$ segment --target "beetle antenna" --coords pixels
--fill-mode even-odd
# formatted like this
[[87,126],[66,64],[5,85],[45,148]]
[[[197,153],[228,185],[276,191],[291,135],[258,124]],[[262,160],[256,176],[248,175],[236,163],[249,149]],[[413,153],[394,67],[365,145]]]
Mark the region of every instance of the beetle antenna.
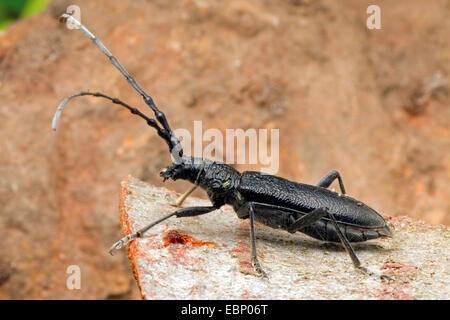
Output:
[[84,25],[72,16],[65,13],[60,17],[68,20],[80,29],[87,37],[91,39],[95,46],[101,50],[109,59],[111,62],[121,73],[127,80],[130,85],[143,97],[144,101],[153,111],[157,120],[162,126],[161,130],[164,130],[169,138],[170,142],[169,147],[171,152],[175,159],[180,159],[177,157],[182,157],[183,153],[180,142],[174,135],[168,123],[164,113],[159,110],[150,96],[146,94],[142,88],[137,83],[119,62],[95,35],[88,30]]
[[142,118],[146,121],[148,125],[156,129],[159,136],[163,138],[169,146],[169,150],[173,148],[171,139],[167,132],[159,126],[157,122],[153,119],[148,117],[137,109],[127,104],[116,98],[113,98],[99,92],[85,92],[83,91],[69,96],[64,99],[58,106],[53,118],[52,123],[52,129],[56,131],[59,121],[62,112],[64,108],[71,99],[82,96],[92,96],[104,98],[109,100],[115,104],[122,106],[127,109],[132,113]]

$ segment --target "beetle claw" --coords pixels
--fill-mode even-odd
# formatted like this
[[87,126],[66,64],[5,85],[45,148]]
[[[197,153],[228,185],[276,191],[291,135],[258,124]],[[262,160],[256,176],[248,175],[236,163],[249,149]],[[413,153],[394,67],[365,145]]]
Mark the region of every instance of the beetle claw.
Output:
[[394,279],[390,276],[385,274],[381,274],[380,277],[381,280],[386,281],[393,281]]
[[110,248],[109,251],[110,254],[113,255],[113,251],[116,249],[120,249],[126,245],[126,244],[132,240],[133,240],[139,236],[136,234],[129,234],[113,244]]
[[373,276],[381,280],[386,281],[390,281],[394,279],[388,275],[384,274],[380,274],[376,272],[372,271],[367,268],[360,266],[356,268],[368,276]]
[[259,261],[257,259],[253,258],[252,260],[252,264],[254,268],[254,269],[258,274],[260,277],[267,278],[267,274],[266,273],[263,269],[259,263]]

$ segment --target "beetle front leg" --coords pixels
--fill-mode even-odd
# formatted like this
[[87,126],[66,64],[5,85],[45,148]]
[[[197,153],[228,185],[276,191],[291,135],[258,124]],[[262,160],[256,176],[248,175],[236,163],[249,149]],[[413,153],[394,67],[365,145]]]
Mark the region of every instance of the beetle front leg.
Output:
[[342,194],[346,194],[344,186],[343,181],[338,171],[334,170],[333,170],[328,173],[322,178],[320,180],[317,184],[317,186],[321,187],[328,188],[335,179],[338,179],[341,191]]
[[161,218],[138,230],[136,233],[127,235],[118,241],[113,244],[109,250],[110,255],[114,249],[119,249],[126,245],[129,242],[137,238],[142,237],[144,233],[154,226],[169,218],[173,216],[181,217],[185,217],[194,216],[205,214],[213,211],[219,208],[218,206],[201,206],[197,207],[192,207],[184,208],[180,209]]
[[389,280],[390,278],[389,276],[376,273],[362,266],[347,238],[345,236],[341,231],[333,214],[329,213],[328,214],[336,230],[338,236],[344,246],[345,249],[350,256],[351,259],[353,263],[354,267],[366,274],[371,276],[374,275],[383,280]]
[[184,202],[189,195],[194,191],[195,191],[198,186],[199,185],[194,185],[182,195],[174,202],[170,202],[169,204],[176,207],[181,207],[183,202]]

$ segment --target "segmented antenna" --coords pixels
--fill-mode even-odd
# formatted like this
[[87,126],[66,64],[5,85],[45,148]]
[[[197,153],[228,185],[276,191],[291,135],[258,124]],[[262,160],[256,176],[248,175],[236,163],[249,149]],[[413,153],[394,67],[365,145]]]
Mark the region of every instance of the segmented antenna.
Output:
[[52,122],[52,127],[55,131],[62,111],[66,104],[73,98],[84,95],[91,95],[106,98],[116,103],[115,101],[119,101],[119,104],[129,109],[132,113],[137,114],[145,119],[149,125],[157,129],[159,135],[165,139],[169,146],[169,148],[175,158],[181,157],[183,153],[179,140],[174,136],[165,116],[157,107],[151,97],[145,93],[141,87],[136,82],[119,62],[95,35],[88,30],[87,28],[71,15],[65,13],[60,17],[68,20],[75,25],[89,38],[90,38],[97,48],[98,48],[108,57],[111,62],[121,73],[127,80],[130,85],[143,97],[144,101],[153,111],[158,122],[161,124],[162,128],[157,125],[156,121],[145,116],[136,109],[129,106],[119,100],[100,93],[93,94],[86,92],[82,92],[69,96],[63,100],[58,107]]
[[61,102],[56,111],[53,118],[52,123],[52,129],[56,131],[60,117],[62,111],[67,103],[72,99],[76,97],[89,95],[92,96],[104,98],[109,100],[115,104],[121,105],[127,109],[132,113],[146,120],[147,124],[157,130],[159,136],[161,136],[168,144],[170,148],[171,142],[170,138],[165,130],[159,127],[157,123],[154,119],[148,117],[137,109],[128,105],[117,98],[113,98],[99,92],[79,92],[79,93],[71,95],[67,97]]

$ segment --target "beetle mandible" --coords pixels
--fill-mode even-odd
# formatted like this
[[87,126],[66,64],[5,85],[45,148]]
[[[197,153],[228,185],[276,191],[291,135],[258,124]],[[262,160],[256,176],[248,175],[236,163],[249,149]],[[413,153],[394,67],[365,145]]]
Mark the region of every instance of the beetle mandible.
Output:
[[[184,155],[180,142],[174,135],[164,114],[111,53],[88,29],[72,16],[63,13],[62,18],[69,20],[91,39],[96,46],[104,53],[130,84],[143,98],[155,115],[156,120],[148,117],[137,109],[117,99],[98,92],[81,92],[68,96],[59,105],[53,119],[52,126],[55,131],[61,114],[66,104],[73,98],[87,95],[104,98],[127,109],[132,113],[144,119],[167,144],[174,161],[160,173],[164,181],[168,179],[182,179],[192,183],[193,187],[180,197],[174,205],[180,207],[187,196],[199,187],[205,190],[212,204],[211,206],[202,206],[181,208],[140,229],[136,233],[127,235],[112,245],[109,251],[123,247],[128,242],[140,237],[153,226],[173,216],[180,217],[190,217],[209,213],[225,205],[231,205],[239,218],[250,219],[250,232],[252,263],[259,275],[266,275],[257,258],[254,225],[255,220],[272,228],[278,228],[293,233],[299,231],[319,240],[341,243],[349,254],[355,268],[369,274],[376,274],[362,266],[349,242],[359,242],[392,235],[386,221],[374,210],[361,202],[346,195],[343,181],[339,173],[333,169],[314,186],[290,181],[280,177],[249,171],[241,173],[230,166],[219,162]],[[337,193],[327,189],[337,178],[342,193]]]

